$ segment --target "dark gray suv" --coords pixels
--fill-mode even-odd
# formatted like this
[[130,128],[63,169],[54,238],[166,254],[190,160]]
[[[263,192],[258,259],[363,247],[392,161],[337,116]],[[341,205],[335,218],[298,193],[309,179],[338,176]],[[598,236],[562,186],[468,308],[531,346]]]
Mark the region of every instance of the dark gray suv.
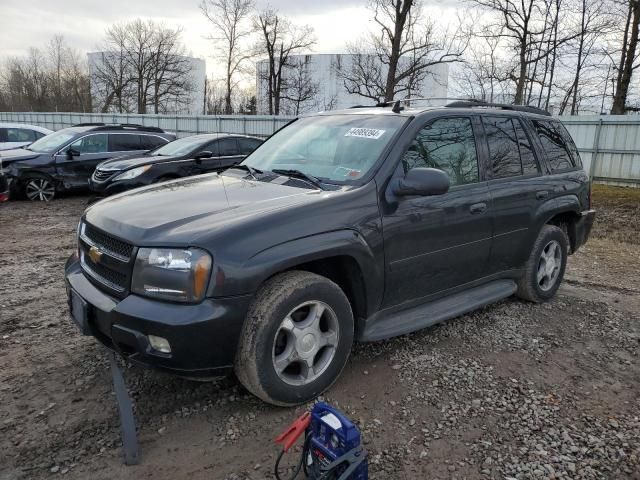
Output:
[[51,201],[58,192],[89,188],[89,180],[97,165],[106,160],[122,155],[145,152],[163,145],[175,139],[174,135],[166,133],[160,128],[126,124],[121,125],[81,124],[60,130],[41,138],[25,148],[0,152],[0,162],[9,179],[12,196],[18,194],[35,201]]
[[272,136],[241,163],[220,174],[206,174],[145,187],[98,202],[85,211],[78,229],[78,249],[66,264],[67,291],[72,317],[82,330],[130,360],[187,377],[213,377],[234,371],[247,389],[264,400],[279,405],[301,404],[320,394],[336,380],[347,361],[353,341],[374,341],[410,333],[510,296],[541,303],[552,298],[561,283],[569,255],[587,241],[595,214],[590,208],[590,183],[572,139],[559,121],[536,109],[459,101],[440,108],[402,108],[400,104],[320,113],[296,120]]

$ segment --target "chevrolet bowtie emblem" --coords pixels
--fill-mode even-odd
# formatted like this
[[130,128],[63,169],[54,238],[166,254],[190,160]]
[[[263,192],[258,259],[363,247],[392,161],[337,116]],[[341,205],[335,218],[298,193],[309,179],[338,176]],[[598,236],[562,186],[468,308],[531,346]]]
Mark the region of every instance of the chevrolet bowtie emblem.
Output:
[[89,250],[88,255],[94,264],[98,264],[100,261],[102,256],[102,252],[97,248],[93,245]]

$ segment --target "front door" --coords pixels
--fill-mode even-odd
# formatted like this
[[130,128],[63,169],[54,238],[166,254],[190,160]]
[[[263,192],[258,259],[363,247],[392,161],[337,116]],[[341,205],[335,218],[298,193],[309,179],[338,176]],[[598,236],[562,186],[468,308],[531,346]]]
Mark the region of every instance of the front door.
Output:
[[114,155],[109,153],[108,142],[108,134],[89,134],[77,140],[56,155],[56,169],[66,189],[88,187],[88,182],[97,164],[112,157]]
[[442,169],[450,176],[450,191],[444,195],[423,197],[400,197],[395,204],[385,205],[383,209],[383,229],[386,266],[384,307],[388,307],[408,302],[467,283],[483,276],[490,251],[492,233],[489,190],[480,172],[476,142],[477,127],[471,117],[444,117],[431,122],[421,129],[399,162],[395,176],[402,177],[410,168],[427,167]]

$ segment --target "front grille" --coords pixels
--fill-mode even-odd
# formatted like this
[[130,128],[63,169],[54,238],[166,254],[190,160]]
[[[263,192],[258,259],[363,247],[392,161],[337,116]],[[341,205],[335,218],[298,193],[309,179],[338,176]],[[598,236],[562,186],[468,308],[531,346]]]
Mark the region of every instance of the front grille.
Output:
[[101,182],[105,181],[118,172],[116,171],[105,171],[97,169],[96,168],[93,175],[93,179],[96,181]]
[[82,223],[80,230],[80,239],[79,243],[81,264],[86,277],[98,287],[118,297],[124,298],[128,293],[135,254],[133,246],[106,233],[87,223]]
[[85,223],[82,235],[89,240],[88,243],[95,246],[101,250],[123,261],[129,261],[131,257],[133,249],[132,245],[128,244],[98,230],[89,224]]
[[111,289],[121,293],[126,291],[127,286],[127,275],[108,268],[102,265],[94,263],[88,255],[82,252],[81,262],[84,269],[93,279],[110,288]]

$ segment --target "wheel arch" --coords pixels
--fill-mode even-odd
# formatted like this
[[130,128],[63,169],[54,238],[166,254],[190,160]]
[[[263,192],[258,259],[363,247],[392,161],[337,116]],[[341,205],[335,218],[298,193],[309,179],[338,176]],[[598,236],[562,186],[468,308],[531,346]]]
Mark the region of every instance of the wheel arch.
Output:
[[244,289],[255,293],[262,284],[274,276],[287,271],[298,270],[308,271],[328,278],[339,286],[345,293],[352,307],[357,328],[362,319],[366,318],[375,308],[376,299],[380,299],[383,291],[383,271],[381,263],[377,261],[374,252],[359,233],[353,230],[340,230],[289,241],[264,250],[254,256],[242,266],[244,271],[254,272]]

